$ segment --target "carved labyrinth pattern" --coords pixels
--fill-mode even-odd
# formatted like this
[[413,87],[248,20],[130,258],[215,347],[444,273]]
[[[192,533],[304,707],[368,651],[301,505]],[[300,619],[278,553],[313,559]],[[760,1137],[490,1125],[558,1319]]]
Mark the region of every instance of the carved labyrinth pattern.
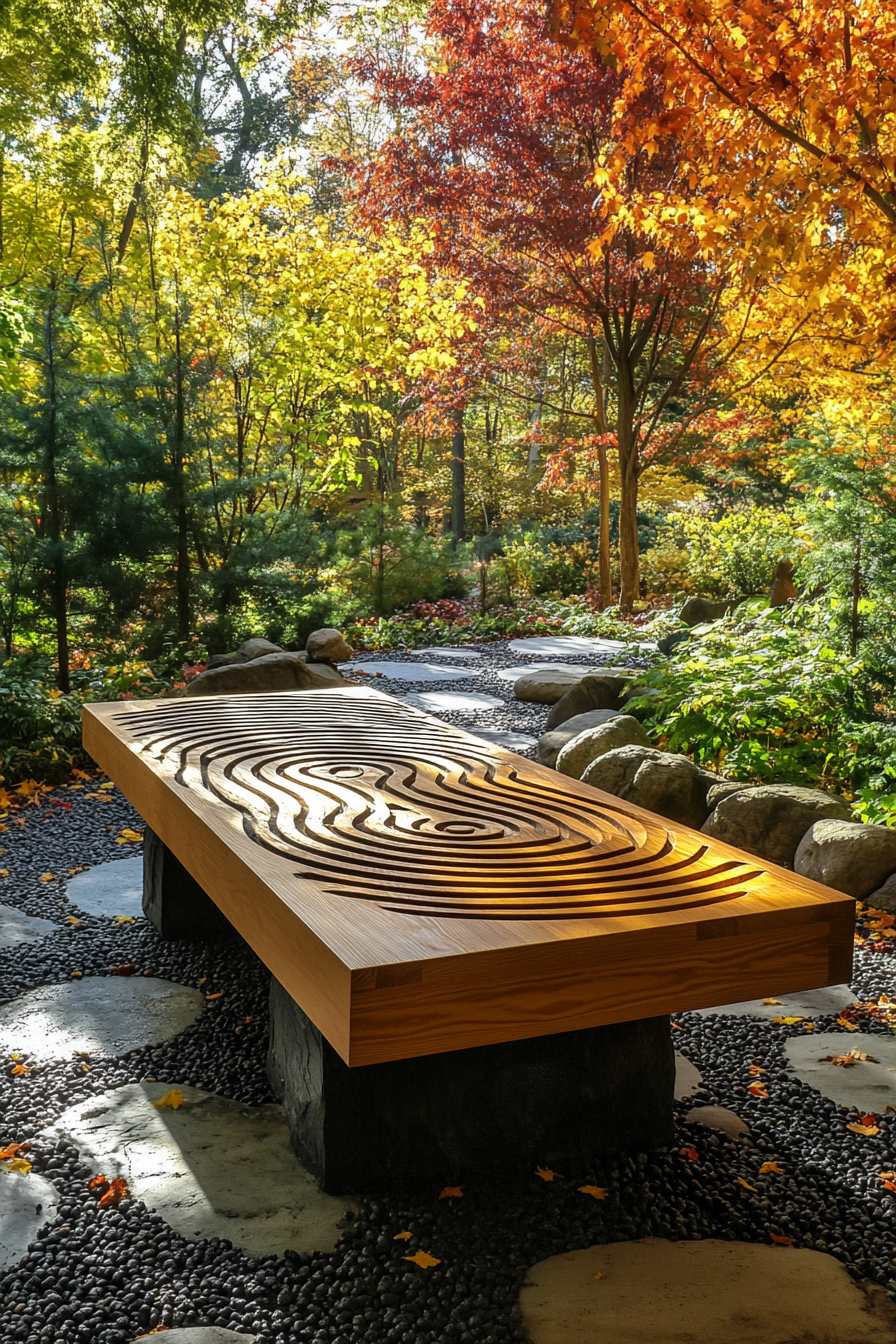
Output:
[[402,705],[377,698],[332,693],[238,697],[172,704],[115,716],[119,732],[138,743],[146,759],[175,766],[177,783],[241,814],[244,831],[254,842],[298,865],[295,876],[310,880],[325,893],[371,901],[398,913],[469,919],[534,920],[650,915],[730,901],[746,894],[746,885],[763,872],[739,860],[707,858],[707,845],[674,843],[661,823],[642,823],[609,805],[581,797],[500,756],[434,720],[421,718]]

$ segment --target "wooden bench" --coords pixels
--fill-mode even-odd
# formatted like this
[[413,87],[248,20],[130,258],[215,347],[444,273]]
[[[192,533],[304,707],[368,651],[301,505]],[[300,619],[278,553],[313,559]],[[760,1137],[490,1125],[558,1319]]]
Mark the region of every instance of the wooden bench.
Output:
[[[672,1061],[668,1013],[844,982],[851,974],[854,901],[517,756],[365,687],[334,690],[87,705],[84,712],[84,746],[148,822],[145,907],[164,931],[166,907],[194,922],[189,931],[202,935],[217,908],[274,975],[270,1071],[288,1109],[295,1144],[330,1189],[351,1188],[374,1163],[383,1180],[472,1169],[498,1137],[506,1154],[569,1161],[596,1147],[660,1144],[671,1140]],[[405,1131],[401,1145],[388,1136],[390,1125]]]

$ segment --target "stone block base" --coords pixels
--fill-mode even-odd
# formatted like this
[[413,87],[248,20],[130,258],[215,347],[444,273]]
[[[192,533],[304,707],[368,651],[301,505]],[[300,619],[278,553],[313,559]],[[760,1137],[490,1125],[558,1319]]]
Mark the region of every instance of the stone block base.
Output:
[[329,1193],[371,1193],[427,1183],[451,1184],[484,1173],[539,1164],[569,1171],[613,1152],[667,1147],[674,1138],[672,1106],[675,1068],[668,1016],[350,1069],[280,984],[272,979],[268,1075],[275,1094],[283,1101],[296,1154]]
[[209,941],[236,935],[233,927],[210,898],[169,849],[149,827],[145,826],[143,836],[143,913],[165,940],[188,939]]

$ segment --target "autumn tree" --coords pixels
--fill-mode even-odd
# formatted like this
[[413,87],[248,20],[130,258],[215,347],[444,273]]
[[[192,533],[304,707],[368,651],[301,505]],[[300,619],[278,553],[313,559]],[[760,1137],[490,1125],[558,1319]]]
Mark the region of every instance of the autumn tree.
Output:
[[[757,320],[758,281],[749,282],[737,266],[735,240],[729,236],[727,265],[707,259],[690,211],[678,208],[697,191],[692,166],[680,139],[681,115],[666,112],[662,63],[642,64],[638,98],[620,102],[627,75],[589,56],[564,50],[552,41],[543,16],[528,0],[437,0],[429,12],[423,57],[369,55],[358,67],[396,117],[398,129],[373,160],[358,167],[359,193],[366,216],[381,219],[428,217],[436,226],[436,264],[458,270],[488,299],[490,315],[511,324],[521,313],[574,338],[587,350],[593,393],[590,429],[601,445],[616,444],[621,496],[619,531],[622,606],[629,608],[639,596],[637,511],[639,482],[652,441],[670,449],[670,427],[682,426],[712,404],[735,355],[770,337]],[[774,333],[771,344],[780,351],[793,333]],[[712,203],[718,218],[725,183],[718,183]],[[609,483],[604,465],[601,494],[606,516]],[[725,326],[735,304],[741,316],[738,325]]]

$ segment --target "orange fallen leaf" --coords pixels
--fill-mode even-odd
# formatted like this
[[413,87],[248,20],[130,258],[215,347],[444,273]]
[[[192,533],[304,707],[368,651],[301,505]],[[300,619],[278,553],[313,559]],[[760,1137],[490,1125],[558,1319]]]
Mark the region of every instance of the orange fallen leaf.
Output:
[[592,1276],[596,1280],[600,1280],[605,1277],[605,1272],[597,1272]]
[[749,1070],[750,1076],[756,1076],[765,1074],[766,1070],[755,1064],[751,1064]]
[[216,1000],[223,996],[223,991],[207,994],[205,996],[207,1001]]
[[26,1075],[29,1071],[28,1067],[22,1064],[14,1064],[12,1071],[12,1075],[15,1077],[20,1077]]
[[885,1189],[891,1192],[896,1193],[896,1181],[890,1180],[883,1180],[882,1178],[882,1183]]
[[111,1183],[108,1190],[102,1195],[97,1208],[104,1209],[117,1206],[123,1199],[130,1198],[130,1191],[124,1178],[116,1178]]
[[766,1088],[763,1084],[757,1082],[752,1084],[748,1085],[746,1090],[753,1095],[760,1098],[768,1098],[768,1092]]
[[862,1061],[878,1062],[871,1056],[861,1050],[855,1049],[845,1054],[822,1057],[818,1062],[829,1062],[840,1067],[851,1067]]
[[774,1243],[787,1246],[793,1246],[794,1242],[793,1238],[770,1231],[769,1236]]
[[785,1174],[784,1171],[776,1161],[768,1161],[761,1165],[759,1175],[771,1174]]
[[754,1193],[758,1193],[757,1189],[746,1181],[746,1179],[742,1177],[737,1178],[739,1184],[744,1188]]
[[56,875],[48,872],[43,874],[39,879],[41,883],[46,883],[51,881],[56,880]]
[[127,963],[111,967],[109,973],[115,976],[131,976],[135,971],[137,966],[133,963]]
[[14,1159],[19,1153],[23,1152],[30,1151],[32,1145],[29,1143],[16,1143],[14,1142],[0,1149],[0,1160],[7,1160]]
[[74,916],[67,916],[66,922],[74,926],[78,926],[80,924],[80,920]]
[[416,1264],[423,1269],[433,1267],[441,1263],[441,1260],[428,1254],[427,1252],[420,1250],[412,1256],[401,1257],[405,1260]]
[[463,1191],[461,1187],[454,1186],[456,1187],[445,1187],[441,1192],[439,1197],[440,1199],[453,1198],[458,1198],[463,1196]]
[[592,1185],[584,1185],[578,1188],[580,1192],[591,1196],[596,1199],[601,1200],[605,1199],[608,1194],[608,1190],[603,1188]]
[[783,1017],[776,1017],[772,1019],[773,1023],[788,1025],[792,1025],[805,1021],[804,1017],[800,1016],[785,1016]]
[[99,1186],[104,1186],[108,1187],[109,1183],[105,1174],[99,1174],[88,1181],[88,1189],[92,1191],[96,1190]]
[[873,1124],[848,1124],[846,1128],[851,1131],[866,1136],[873,1136],[879,1134],[880,1130],[878,1126]]
[[539,1167],[536,1168],[536,1174],[543,1180],[547,1182],[551,1182],[554,1180],[557,1173],[548,1168]]
[[406,1241],[410,1240],[413,1234],[408,1231],[404,1231],[397,1234],[392,1238],[395,1240],[401,1240]]
[[762,1000],[763,1005],[770,1006],[775,1005],[779,1006],[783,1006],[783,1001],[779,1000],[775,998],[766,998]]
[[178,1088],[174,1088],[167,1091],[157,1102],[153,1103],[153,1108],[158,1108],[169,1107],[173,1109],[177,1109],[184,1104],[184,1099],[182,1090]]
[[860,1030],[859,1025],[848,1020],[840,1016],[837,1020],[838,1025],[852,1032]]
[[699,1161],[699,1154],[697,1150],[692,1147],[685,1147],[678,1150],[679,1154],[680,1155],[687,1158],[692,1161]]

